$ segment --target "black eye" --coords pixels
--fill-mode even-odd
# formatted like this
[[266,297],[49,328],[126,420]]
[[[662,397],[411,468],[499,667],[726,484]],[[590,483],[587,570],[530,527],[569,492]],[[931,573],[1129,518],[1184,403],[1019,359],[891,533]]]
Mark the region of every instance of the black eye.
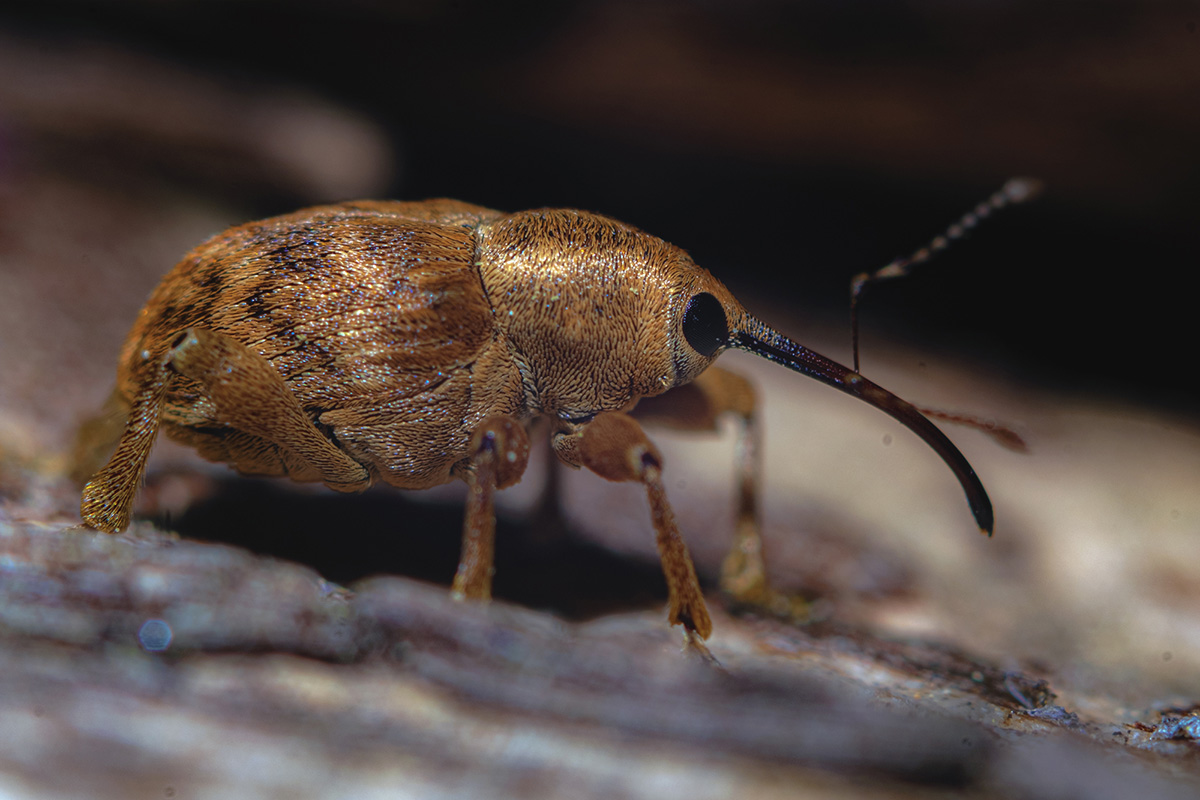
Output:
[[724,311],[719,301],[710,293],[699,293],[690,300],[685,311],[682,327],[685,339],[694,350],[704,356],[710,356],[728,343],[728,325]]

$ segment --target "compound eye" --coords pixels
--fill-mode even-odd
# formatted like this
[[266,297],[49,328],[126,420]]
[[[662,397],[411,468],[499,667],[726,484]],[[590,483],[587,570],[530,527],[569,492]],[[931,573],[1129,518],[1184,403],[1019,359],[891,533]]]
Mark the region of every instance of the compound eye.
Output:
[[703,356],[709,357],[728,344],[729,330],[724,310],[719,301],[710,293],[700,293],[691,298],[684,313],[682,328],[685,339],[694,350]]

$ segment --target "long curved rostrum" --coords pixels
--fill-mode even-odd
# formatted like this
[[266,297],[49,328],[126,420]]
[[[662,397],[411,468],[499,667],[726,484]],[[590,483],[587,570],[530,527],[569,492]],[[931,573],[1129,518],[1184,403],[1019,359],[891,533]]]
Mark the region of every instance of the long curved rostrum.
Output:
[[848,368],[792,341],[753,317],[744,315],[729,339],[728,346],[748,351],[859,398],[894,418],[915,433],[945,461],[961,484],[973,514],[982,533],[991,537],[994,521],[992,504],[973,468],[954,444],[914,406]]

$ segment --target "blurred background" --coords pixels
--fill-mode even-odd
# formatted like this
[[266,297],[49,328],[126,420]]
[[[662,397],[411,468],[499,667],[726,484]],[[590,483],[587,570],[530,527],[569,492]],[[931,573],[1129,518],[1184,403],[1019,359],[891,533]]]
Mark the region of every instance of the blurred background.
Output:
[[[298,561],[343,584],[384,571],[448,584],[457,556],[461,508],[387,490],[351,498],[281,482],[247,481],[162,443],[138,505],[186,537],[177,547],[126,549],[122,538],[73,536],[79,491],[62,477],[74,429],[109,393],[119,346],[149,291],[186,250],[230,225],[319,203],[366,197],[451,197],[503,210],[565,205],[608,214],[686,248],[761,318],[834,359],[850,362],[849,279],[912,252],[1017,175],[1046,184],[1038,200],[1003,212],[907,279],[874,286],[861,305],[863,372],[912,401],[1002,419],[1029,439],[1032,455],[1013,455],[973,431],[950,430],[983,478],[998,508],[995,540],[977,537],[959,489],[940,462],[880,414],[747,355],[722,357],[762,387],[766,422],[764,524],[775,581],[813,600],[830,626],[786,627],[718,612],[714,652],[746,681],[779,681],[779,697],[798,697],[788,680],[827,668],[897,701],[968,717],[1002,731],[1089,731],[1097,741],[1146,745],[1169,713],[1199,721],[1200,678],[1200,446],[1190,274],[1196,269],[1200,153],[1200,2],[858,2],[754,0],[551,2],[113,0],[104,4],[44,0],[0,5],[0,531],[7,549],[0,566],[26,565],[62,595],[26,593],[14,581],[0,633],[15,636],[7,697],[15,703],[45,682],[39,647],[62,645],[73,670],[129,659],[95,686],[141,669],[140,651],[92,649],[76,661],[69,647],[129,642],[146,615],[196,623],[182,642],[181,670],[230,669],[206,684],[227,706],[181,692],[164,701],[214,726],[218,762],[239,748],[215,726],[292,717],[217,689],[282,662],[219,654],[293,652],[349,661],[327,594],[310,602],[333,619],[329,641],[285,644],[290,603],[317,582],[303,569],[260,607],[227,590],[231,571],[270,583]],[[616,644],[612,697],[654,652],[681,664],[660,616],[663,591],[642,496],[583,474],[565,477],[566,546],[529,521],[545,466],[536,458],[528,481],[506,496],[498,547],[497,596],[576,621],[631,609],[643,612],[654,646]],[[296,705],[331,724],[310,734],[328,765],[341,765],[343,733],[376,723],[376,678],[419,694],[434,684],[471,698],[476,674],[557,682],[503,662],[469,630],[430,669],[302,664],[372,701],[340,718],[302,692]],[[701,444],[663,434],[671,495],[702,578],[711,588],[730,537],[731,434]],[[979,792],[1023,781],[1029,796],[1061,797],[1052,780],[1070,759],[1035,736]],[[599,713],[579,734],[572,714],[544,729],[555,742],[645,736],[647,711],[635,696],[626,720]],[[176,608],[102,587],[137,577],[124,559],[135,551],[184,587]],[[81,753],[104,771],[110,725],[85,726],[74,752],[45,727],[45,745],[68,765]],[[778,759],[811,759],[809,743],[827,738],[788,704]],[[1105,771],[1108,749],[1073,762],[1085,797],[1122,796]],[[211,537],[284,559],[218,569],[199,538]],[[396,608],[438,607],[438,631],[476,623],[463,606],[442,609],[401,581]],[[160,698],[153,689],[130,771],[154,764]],[[742,716],[704,677],[693,695],[720,729]],[[47,726],[87,705],[71,688],[25,712]],[[395,741],[424,741],[432,726],[401,699]],[[590,693],[595,675],[540,640],[529,651],[546,655]],[[683,764],[701,777],[732,763],[709,757],[707,727]],[[772,787],[779,761],[737,728],[738,755],[767,753],[760,786]],[[460,709],[447,711],[447,752],[462,744]],[[911,760],[902,747],[874,768],[889,776]],[[624,635],[600,618],[592,631],[603,646]],[[420,656],[425,634],[398,627],[402,643]],[[371,588],[357,585],[360,619],[372,619]],[[483,666],[446,670],[479,645]],[[35,750],[43,740],[21,734],[5,745]],[[60,636],[52,610],[79,614]],[[380,769],[393,769],[396,751],[381,744]],[[611,774],[653,788],[623,764]],[[530,623],[554,644],[561,629]],[[185,715],[176,731],[204,731]],[[1021,693],[1049,681],[1033,703]],[[64,668],[64,687],[86,685]]]

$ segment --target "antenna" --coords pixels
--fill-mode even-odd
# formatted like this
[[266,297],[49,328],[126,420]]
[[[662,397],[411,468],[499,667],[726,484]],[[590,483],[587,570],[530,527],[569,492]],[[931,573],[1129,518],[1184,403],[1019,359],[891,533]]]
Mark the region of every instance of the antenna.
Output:
[[951,225],[942,233],[906,258],[899,258],[872,273],[861,273],[852,278],[850,305],[852,334],[853,366],[856,372],[860,369],[859,346],[858,304],[866,287],[873,283],[906,276],[911,272],[912,268],[929,260],[938,253],[948,248],[952,242],[962,239],[982,221],[1001,209],[1024,202],[1036,196],[1041,191],[1042,183],[1034,178],[1013,178],[1006,182],[1002,188]]
[[[938,253],[948,248],[952,242],[962,239],[982,221],[998,211],[1034,198],[1042,189],[1041,181],[1031,178],[1012,178],[1002,188],[951,225],[942,233],[906,258],[899,258],[872,273],[861,273],[852,278],[850,307],[854,372],[860,372],[858,304],[867,286],[877,282],[907,276],[914,267],[931,259]],[[1017,452],[1028,452],[1028,447],[1020,435],[1009,427],[996,421],[958,412],[951,412],[917,406],[918,410],[924,415],[952,423],[975,428],[989,435],[1001,446]]]

